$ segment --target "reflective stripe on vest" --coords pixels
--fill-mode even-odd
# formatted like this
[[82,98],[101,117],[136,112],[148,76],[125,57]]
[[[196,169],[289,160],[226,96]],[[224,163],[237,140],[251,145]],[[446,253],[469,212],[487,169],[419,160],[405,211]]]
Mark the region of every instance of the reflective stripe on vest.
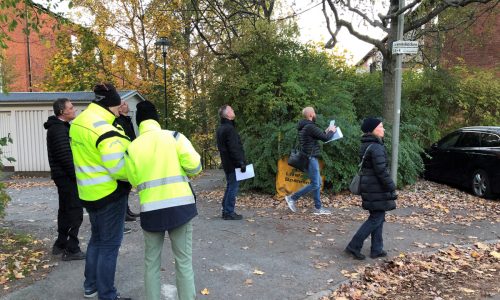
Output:
[[75,166],[75,169],[77,173],[90,173],[105,172],[106,170],[107,169],[102,166]]
[[185,196],[174,198],[172,198],[150,202],[145,203],[141,204],[141,212],[145,212],[157,210],[165,208],[175,207],[184,205],[193,204],[195,203],[195,199],[193,195],[188,195],[190,196]]
[[114,179],[110,176],[106,175],[98,177],[87,179],[77,179],[77,181],[78,185],[83,186],[93,185],[102,183],[114,181]]
[[124,157],[124,153],[122,152],[117,152],[119,153],[114,153],[103,155],[101,156],[101,160],[104,162],[116,159],[123,159]]
[[137,187],[138,192],[142,191],[146,189],[160,186],[170,184],[182,182],[189,182],[189,179],[185,176],[180,175],[178,176],[174,176],[157,179],[141,183]]
[[109,123],[103,120],[102,121],[94,122],[93,124],[94,128],[98,128],[97,127],[109,124]]
[[121,170],[125,164],[125,160],[123,159],[119,161],[119,162],[116,166],[110,169],[108,169],[102,166],[76,166],[75,171],[76,169],[76,173],[92,173],[107,172],[111,174],[113,174]]
[[187,173],[192,174],[196,174],[200,171],[202,167],[201,162],[196,168],[192,169],[185,169],[184,167],[184,171]]

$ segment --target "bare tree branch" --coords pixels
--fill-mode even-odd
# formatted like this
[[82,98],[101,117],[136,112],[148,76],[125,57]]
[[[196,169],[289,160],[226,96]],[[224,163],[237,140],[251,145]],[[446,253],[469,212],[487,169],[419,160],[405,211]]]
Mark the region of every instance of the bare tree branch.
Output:
[[[384,54],[388,51],[385,44],[378,40],[367,35],[362,34],[355,30],[352,24],[346,21],[339,18],[339,15],[335,5],[333,4],[332,0],[322,0],[328,2],[329,6],[332,11],[334,15],[336,26],[337,28],[336,33],[338,33],[340,27],[344,27],[354,36],[359,39],[375,46]],[[332,38],[336,38],[333,35]]]
[[[462,7],[468,5],[472,3],[481,3],[486,4],[492,0],[454,0],[452,1],[444,1],[440,3],[432,10],[424,16],[418,19],[411,21],[404,29],[404,33],[411,31],[418,28],[427,23],[448,8],[452,6],[447,2],[453,2],[453,6],[457,5]],[[500,0],[496,0],[497,4]]]
[[414,7],[416,5],[422,2],[422,0],[415,0],[402,8],[392,13],[388,13],[387,15],[378,14],[379,18],[385,23],[386,20],[389,20],[398,16],[401,14],[403,14]]
[[340,27],[337,27],[335,33],[333,32],[331,28],[330,21],[329,17],[326,11],[326,8],[325,1],[322,1],[322,10],[326,20],[327,26],[327,28],[331,36],[330,40],[326,43],[325,48],[328,49],[333,49],[335,46],[337,42],[337,41],[336,37],[340,30]]
[[386,32],[390,32],[389,31],[381,22],[374,20],[373,20],[360,10],[356,8],[351,6],[351,1],[349,0],[346,3],[344,0],[340,0],[341,3],[350,11],[356,14],[371,25],[371,26],[379,28]]

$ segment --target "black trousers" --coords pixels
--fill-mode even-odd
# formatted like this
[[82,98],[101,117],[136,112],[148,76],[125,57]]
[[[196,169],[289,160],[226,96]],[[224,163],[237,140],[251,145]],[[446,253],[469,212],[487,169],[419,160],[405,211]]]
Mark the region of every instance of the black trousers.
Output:
[[59,197],[58,222],[58,237],[54,245],[66,250],[71,253],[80,252],[78,236],[79,229],[83,220],[83,210],[81,202],[78,195],[77,186],[76,182],[70,178],[63,177],[54,179],[58,191]]

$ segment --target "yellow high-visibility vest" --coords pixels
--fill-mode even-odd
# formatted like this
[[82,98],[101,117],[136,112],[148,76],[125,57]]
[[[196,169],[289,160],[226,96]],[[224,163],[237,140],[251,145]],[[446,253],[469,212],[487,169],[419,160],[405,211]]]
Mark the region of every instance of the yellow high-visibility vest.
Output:
[[140,135],[129,145],[125,157],[127,176],[130,183],[136,188],[139,193],[141,212],[145,212],[196,203],[189,182],[188,176],[197,175],[202,169],[200,156],[186,137],[180,133],[161,129],[159,123],[154,120],[146,120],[140,123],[139,129]]
[[116,117],[109,111],[95,103],[91,103],[72,123],[70,130],[70,143],[73,155],[79,195],[80,199],[86,201],[96,201],[107,196],[116,190],[117,186],[117,180],[126,180],[126,173],[124,165],[124,155],[126,148],[130,142],[123,132],[112,125]]

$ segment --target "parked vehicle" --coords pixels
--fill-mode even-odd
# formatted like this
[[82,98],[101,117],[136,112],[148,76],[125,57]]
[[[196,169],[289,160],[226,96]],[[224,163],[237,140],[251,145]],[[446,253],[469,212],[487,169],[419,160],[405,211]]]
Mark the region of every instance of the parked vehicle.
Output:
[[460,186],[470,190],[477,196],[487,198],[500,193],[500,126],[476,126],[474,127],[467,127],[459,129],[449,134],[433,145],[426,151],[427,155],[423,157],[425,166],[424,177],[427,179]]

